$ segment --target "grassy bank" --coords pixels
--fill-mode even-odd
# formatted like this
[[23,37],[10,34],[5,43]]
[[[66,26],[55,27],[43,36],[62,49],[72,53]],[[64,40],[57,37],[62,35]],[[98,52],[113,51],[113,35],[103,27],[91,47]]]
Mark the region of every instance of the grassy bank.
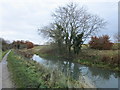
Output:
[[2,59],[2,50],[0,50],[0,63]]
[[[120,50],[100,50],[90,49],[85,47],[83,48],[82,49],[78,56],[73,57],[72,61],[82,64],[88,65],[91,66],[104,68],[115,71],[120,71],[119,67],[118,66],[120,62],[118,53]],[[31,48],[31,52],[33,52],[39,55],[44,58],[48,58],[51,59],[49,58],[56,59],[62,59],[60,58],[65,59],[67,57],[66,54],[63,54],[59,55],[56,50],[52,49],[52,47],[48,46],[40,47],[40,50],[39,47],[40,46],[36,47],[32,49]],[[26,52],[28,52],[27,49]]]
[[4,51],[4,53],[1,49],[0,52],[0,61],[1,63],[2,59],[8,51],[9,50]]
[[97,50],[90,49],[86,50],[82,50],[80,53],[76,58],[77,59],[74,59],[75,62],[79,62],[78,63],[87,65],[96,67],[100,67],[115,71],[120,71],[119,66],[118,66],[120,62],[119,59],[120,58],[118,54],[119,50]]
[[69,77],[67,77],[58,70],[54,69],[55,70],[48,68],[47,68],[40,64],[35,61],[27,59],[28,58],[25,58],[18,54],[12,51],[8,56],[8,65],[10,72],[11,72],[13,81],[14,81],[18,88],[74,88],[72,87],[81,88],[87,87],[89,86],[81,82],[79,81],[81,80],[76,81],[72,79]]

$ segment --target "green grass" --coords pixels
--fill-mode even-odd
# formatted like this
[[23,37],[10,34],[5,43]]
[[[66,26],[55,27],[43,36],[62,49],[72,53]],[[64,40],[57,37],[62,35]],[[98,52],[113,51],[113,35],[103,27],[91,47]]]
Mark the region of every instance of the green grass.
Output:
[[1,49],[0,52],[0,61],[1,63],[2,59],[8,51],[9,50],[4,51],[4,53]]
[[4,55],[10,50],[5,50],[7,51],[2,52],[2,57],[6,56]]
[[63,73],[56,69],[52,70],[54,69],[47,68],[40,64],[35,61],[27,59],[28,58],[24,58],[20,55],[19,55],[13,51],[8,55],[8,65],[10,72],[11,72],[13,81],[14,81],[18,88],[64,88],[77,87],[81,88],[79,87],[84,87],[84,83],[83,83],[78,80],[79,81],[74,80],[69,77],[66,77]]
[[2,50],[0,50],[0,62],[2,59]]

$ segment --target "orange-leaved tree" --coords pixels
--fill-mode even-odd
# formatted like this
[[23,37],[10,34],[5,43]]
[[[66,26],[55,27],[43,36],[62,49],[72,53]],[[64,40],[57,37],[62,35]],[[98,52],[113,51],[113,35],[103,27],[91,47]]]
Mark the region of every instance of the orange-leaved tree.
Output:
[[112,48],[113,44],[109,39],[111,38],[107,35],[102,35],[104,36],[97,37],[95,36],[91,37],[91,41],[89,42],[90,48],[95,49],[104,50],[108,50]]

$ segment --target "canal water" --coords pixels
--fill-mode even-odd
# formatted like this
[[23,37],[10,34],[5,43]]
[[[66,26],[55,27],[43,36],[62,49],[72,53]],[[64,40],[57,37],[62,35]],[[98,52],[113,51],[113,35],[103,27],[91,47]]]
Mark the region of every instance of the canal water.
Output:
[[119,87],[119,83],[118,83],[120,79],[120,77],[119,77],[117,72],[115,72],[105,69],[93,67],[90,67],[76,63],[65,60],[56,60],[46,59],[42,58],[35,54],[34,54],[32,58],[34,60],[38,62],[51,69],[56,69],[57,71],[57,69],[64,73],[67,76],[69,76],[76,80],[78,80],[79,76],[82,75],[83,77],[87,77],[87,81],[88,80],[93,83],[95,87],[100,88],[117,88]]

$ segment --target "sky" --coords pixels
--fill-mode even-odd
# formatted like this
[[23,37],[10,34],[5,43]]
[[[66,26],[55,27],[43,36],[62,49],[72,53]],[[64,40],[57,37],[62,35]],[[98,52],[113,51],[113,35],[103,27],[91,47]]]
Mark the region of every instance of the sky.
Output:
[[107,20],[107,25],[105,29],[103,29],[96,34],[98,36],[107,34],[108,35],[112,38],[110,38],[114,43],[114,37],[113,39],[114,34],[118,32],[118,0],[0,0],[0,37],[11,41],[12,42],[14,40],[27,40],[31,41],[36,44],[45,44],[48,40],[39,35],[38,34],[38,28],[41,28],[49,24],[52,20],[51,16],[57,7],[66,5],[67,4],[71,2],[73,2],[77,3],[80,7],[83,6],[87,8],[90,13],[100,16],[100,17],[105,19],[106,22]]

